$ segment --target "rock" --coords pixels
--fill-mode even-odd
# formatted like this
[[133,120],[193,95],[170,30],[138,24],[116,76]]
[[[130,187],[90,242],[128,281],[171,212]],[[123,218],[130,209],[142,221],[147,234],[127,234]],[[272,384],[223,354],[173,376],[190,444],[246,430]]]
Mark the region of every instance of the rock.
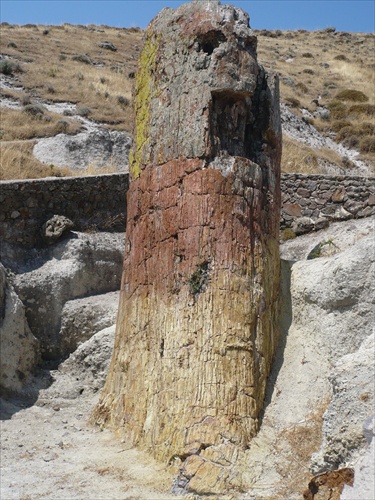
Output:
[[45,359],[60,359],[65,353],[64,342],[60,335],[61,314],[64,306],[68,301],[118,290],[120,285],[124,243],[124,234],[114,233],[74,233],[72,238],[58,242],[53,246],[46,249],[37,260],[32,259],[23,264],[18,270],[14,280],[14,286],[26,308],[26,314],[30,328],[41,344],[42,354]]
[[325,217],[320,217],[314,221],[314,230],[316,231],[327,228],[329,225],[329,220]]
[[340,500],[374,499],[375,483],[374,479],[375,477],[375,469],[374,465],[375,459],[375,443],[373,440],[368,448],[364,449],[361,456],[355,465],[354,474],[354,486],[345,486],[342,493]]
[[84,170],[90,165],[94,165],[98,167],[102,167],[106,165],[116,166],[119,172],[126,172],[128,168],[128,157],[131,144],[131,138],[125,132],[112,131],[104,129],[90,129],[86,132],[82,132],[72,136],[65,134],[59,134],[53,137],[40,139],[34,147],[33,152],[34,156],[41,162],[61,167],[68,167],[77,171]]
[[117,51],[117,49],[112,42],[106,41],[104,41],[98,44],[100,48],[101,48],[112,51]]
[[[373,333],[364,340],[357,351],[346,355],[336,361],[333,367],[329,378],[333,392],[330,404],[324,415],[323,433],[324,431],[323,441],[320,451],[313,456],[312,463],[314,471],[328,470],[326,468],[336,468],[342,464],[355,461],[356,455],[365,445],[364,425],[367,420],[371,419],[374,406],[374,360],[375,338]],[[345,418],[343,419],[343,411],[345,411]]]
[[346,208],[342,207],[341,207],[335,211],[333,216],[332,217],[333,220],[346,220],[351,219],[355,216],[352,214],[359,210],[360,206],[360,204],[359,204],[354,207],[353,206],[350,212],[344,209]]
[[[135,92],[136,140],[130,161],[131,181],[128,197],[127,241],[114,353],[106,385],[93,418],[118,430],[130,444],[148,448],[155,457],[166,462],[177,457],[183,462],[176,485],[200,494],[218,494],[234,487],[227,479],[239,453],[246,448],[258,429],[267,378],[278,339],[277,321],[279,282],[278,238],[279,234],[281,133],[277,78],[264,72],[256,57],[256,39],[248,24],[249,18],[241,9],[212,1],[187,3],[176,10],[166,8],[148,26],[140,60]],[[186,447],[199,450],[187,458]]]
[[334,203],[338,203],[344,201],[345,195],[346,195],[346,191],[344,187],[341,187],[337,189],[332,193],[332,197],[331,198]]
[[64,357],[74,352],[79,345],[85,342],[95,334],[105,328],[115,324],[118,307],[119,292],[110,292],[110,293],[98,295],[67,301],[64,305],[61,314],[61,326],[59,334],[59,338],[60,342],[59,346],[62,356]]
[[55,215],[45,223],[42,228],[42,237],[44,241],[48,244],[53,244],[64,235],[64,236],[74,227],[74,223],[71,220],[64,216],[59,215]]
[[374,218],[352,221],[336,222],[332,222],[329,227],[317,232],[310,233],[299,237],[293,240],[285,241],[281,247],[281,256],[283,260],[292,261],[305,260],[312,248],[323,241],[331,240],[341,251],[350,247],[365,236],[371,235],[373,231]]
[[299,217],[293,222],[292,229],[296,235],[299,235],[307,233],[313,230],[314,228],[314,223],[313,219],[306,217]]
[[283,212],[293,217],[301,217],[302,215],[302,210],[300,205],[296,204],[288,203],[284,203],[283,208]]
[[[368,446],[363,436],[363,427],[373,400],[373,385],[370,394],[366,394],[375,377],[369,362],[373,309],[374,285],[371,272],[373,264],[373,219],[335,223],[318,233],[310,233],[281,244],[282,270],[281,341],[270,376],[265,409],[260,431],[252,441],[243,461],[243,481],[251,485],[249,489],[255,498],[284,498],[298,500],[307,486],[306,474],[312,454],[321,448],[319,470],[329,471],[334,468],[353,468]],[[334,256],[305,261],[307,253],[317,242],[331,237],[340,249]],[[342,457],[344,463],[337,463],[337,457]],[[286,480],[286,470],[291,480]],[[314,466],[311,476],[317,472]],[[368,497],[359,495],[355,499]],[[337,444],[337,453],[333,451]]]
[[30,331],[25,315],[25,310],[23,305],[14,290],[11,284],[7,281],[4,267],[0,264],[0,300],[2,294],[2,314],[0,317],[0,386],[0,392],[17,392],[21,390],[27,380],[28,376],[34,372],[39,362],[39,343]]
[[85,397],[97,393],[103,387],[108,370],[113,348],[115,329],[115,324],[98,332],[85,342],[79,346],[75,352],[71,354],[67,360],[60,364],[54,378],[56,379],[55,383],[50,387],[42,392],[40,399],[42,403],[48,400],[53,401],[64,399],[75,399],[79,397]]

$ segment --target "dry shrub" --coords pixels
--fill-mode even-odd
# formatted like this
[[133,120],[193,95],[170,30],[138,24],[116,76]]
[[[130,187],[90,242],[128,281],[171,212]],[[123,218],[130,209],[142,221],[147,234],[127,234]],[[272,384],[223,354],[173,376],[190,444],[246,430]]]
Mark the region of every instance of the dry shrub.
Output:
[[23,179],[28,179],[52,176],[58,176],[58,177],[71,175],[71,171],[66,168],[60,168],[43,164],[40,162],[33,156],[32,151],[35,143],[31,141],[24,143],[19,142],[5,143],[0,143],[0,180]]
[[298,108],[301,106],[301,102],[296,98],[292,97],[287,97],[285,98],[286,104],[290,107],[294,108]]
[[335,99],[338,100],[342,101],[363,102],[367,102],[369,99],[362,91],[350,89],[345,89],[339,92],[338,92]]
[[281,239],[282,241],[286,241],[297,238],[296,237],[296,233],[290,228],[286,228],[282,231],[281,235]]
[[347,107],[340,101],[336,100],[332,100],[334,101],[329,102],[327,106],[331,114],[331,117],[337,120],[338,119],[342,119],[347,117],[348,113]]
[[308,87],[302,82],[298,82],[296,86],[296,89],[300,92],[304,94],[308,93]]
[[331,129],[335,132],[337,133],[338,132],[345,127],[347,127],[351,126],[351,122],[348,120],[344,120],[338,120],[334,121],[331,125]]
[[352,105],[348,110],[350,114],[359,115],[363,115],[367,116],[372,117],[375,115],[375,105],[371,104],[358,104],[356,105]]
[[375,153],[375,136],[367,136],[362,138],[359,142],[359,149],[361,153]]
[[375,132],[375,125],[369,122],[365,122],[355,125],[348,125],[341,128],[337,134],[336,140],[341,141],[351,136],[355,136],[359,138],[365,136],[373,135]]
[[345,55],[341,54],[340,54],[336,56],[335,55],[334,59],[340,61],[348,61],[348,59]]

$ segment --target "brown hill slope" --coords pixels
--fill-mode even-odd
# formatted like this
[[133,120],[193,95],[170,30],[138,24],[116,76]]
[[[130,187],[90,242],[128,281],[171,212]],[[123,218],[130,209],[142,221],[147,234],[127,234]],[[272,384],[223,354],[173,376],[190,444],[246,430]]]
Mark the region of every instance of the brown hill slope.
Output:
[[[76,115],[92,120],[106,128],[132,132],[132,116],[131,91],[142,41],[142,31],[136,28],[122,29],[105,26],[75,26],[68,24],[57,26],[26,25],[21,26],[2,23],[0,40],[1,160],[0,178],[30,177],[69,174],[67,169],[63,170],[42,164],[32,155],[33,146],[38,138],[64,133],[74,134],[82,127]],[[370,171],[375,159],[375,127],[374,56],[373,49],[375,37],[371,34],[339,33],[332,28],[321,31],[257,31],[259,60],[267,68],[280,73],[282,106],[284,121],[284,148],[282,164],[283,171],[323,172],[333,165],[333,171],[355,171],[354,158],[364,160]],[[316,131],[350,149],[349,154],[343,148],[336,150],[335,145],[328,147],[321,140],[310,140]],[[76,104],[75,112],[44,109],[41,105],[65,102]],[[308,138],[301,137],[301,127]]]

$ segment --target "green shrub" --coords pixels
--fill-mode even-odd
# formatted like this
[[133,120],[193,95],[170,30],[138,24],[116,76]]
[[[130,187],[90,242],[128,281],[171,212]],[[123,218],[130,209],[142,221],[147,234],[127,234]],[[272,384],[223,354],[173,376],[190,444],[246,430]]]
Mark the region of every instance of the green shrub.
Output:
[[302,56],[302,57],[307,58],[314,58],[313,54],[309,52],[305,52],[307,53],[303,53]]
[[314,74],[314,71],[312,69],[308,68],[305,69],[301,72],[312,75]]
[[359,140],[358,136],[352,135],[348,136],[342,141],[342,144],[346,147],[350,149],[355,148],[359,145]]
[[56,127],[57,131],[61,133],[65,133],[68,129],[69,127],[69,123],[65,120],[62,119],[57,122]]
[[0,73],[1,73],[5,75],[12,75],[17,72],[22,72],[22,70],[21,66],[17,62],[7,59],[0,61]]
[[209,267],[209,261],[204,261],[201,263],[197,264],[194,271],[190,277],[188,281],[190,290],[190,293],[194,296],[196,296],[204,291],[206,287],[208,281]]
[[364,102],[368,102],[368,97],[362,92],[358,90],[349,89],[345,89],[341,91],[336,95],[336,99],[342,101]]

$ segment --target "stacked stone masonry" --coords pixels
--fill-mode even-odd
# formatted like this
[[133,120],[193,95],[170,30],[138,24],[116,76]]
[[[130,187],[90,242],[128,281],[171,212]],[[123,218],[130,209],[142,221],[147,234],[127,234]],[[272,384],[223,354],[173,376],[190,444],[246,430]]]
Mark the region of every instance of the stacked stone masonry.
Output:
[[[126,212],[126,196],[129,184],[129,174],[100,175],[99,176],[9,181],[0,182],[0,241],[29,247],[38,246],[40,227],[54,214],[65,215],[74,222],[76,230],[92,228],[107,229],[115,220],[117,230],[125,230]],[[339,215],[341,219],[369,217],[375,213],[375,178],[352,176],[307,175],[299,174],[282,174],[281,179],[282,206],[281,215],[281,229],[292,226],[294,221],[301,217],[309,217],[315,220],[322,216],[334,219]]]
[[295,220],[302,217],[308,217],[314,220],[324,217],[331,221],[367,217],[375,214],[375,177],[370,178],[355,176],[304,175],[300,174],[282,174],[281,179],[282,205],[281,216],[281,229],[292,226]]
[[43,224],[54,215],[63,215],[74,221],[74,230],[125,230],[126,212],[126,197],[129,179],[127,174],[61,178],[52,178],[16,181],[4,181],[0,183],[0,241],[30,248],[40,246],[40,231]]

